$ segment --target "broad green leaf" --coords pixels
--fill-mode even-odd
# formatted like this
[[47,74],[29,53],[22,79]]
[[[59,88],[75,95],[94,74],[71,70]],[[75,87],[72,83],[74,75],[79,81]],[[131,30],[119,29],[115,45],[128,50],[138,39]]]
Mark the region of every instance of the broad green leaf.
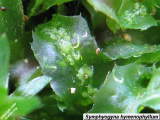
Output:
[[64,3],[72,1],[73,0],[35,0],[31,1],[29,9],[29,14],[28,12],[29,16],[34,16],[47,10],[51,7],[56,5],[60,5]]
[[[141,60],[137,60],[143,62],[143,58],[144,60],[144,62],[155,62],[159,60],[160,58],[159,54],[160,52],[160,46],[154,45],[142,44],[138,44],[131,42],[130,42],[123,40],[119,39],[117,40],[113,40],[109,42],[106,46],[106,47],[103,51],[103,52],[107,58],[112,59],[110,60],[124,59],[128,59],[132,58],[136,59],[140,59]],[[144,59],[148,58],[147,59],[147,60]],[[150,58],[151,56],[151,60]]]
[[14,117],[21,116],[28,114],[34,110],[40,107],[41,105],[39,99],[35,97],[19,97],[9,96],[11,97],[7,97],[3,100],[1,100],[0,109],[0,117],[1,119],[5,119]]
[[101,12],[111,19],[112,19],[116,22],[118,22],[119,21],[115,11],[117,11],[115,10],[119,7],[120,1],[121,0],[116,0],[118,1],[114,0],[110,1],[111,0],[87,0],[88,2],[89,3],[93,6],[96,11],[100,11]]
[[[76,16],[70,17],[58,15],[54,15],[51,21],[36,28],[35,32],[33,32],[33,38],[32,49],[34,54],[43,70],[44,74],[51,76],[53,80],[51,83],[52,88],[59,97],[59,100],[65,104],[58,105],[62,110],[67,107],[73,111],[74,107],[75,106],[79,107],[80,105],[85,106],[92,103],[92,99],[91,98],[95,91],[95,90],[92,86],[93,79],[95,66],[94,66],[98,59],[100,59],[101,55],[96,55],[96,50],[97,46],[94,39],[90,34],[86,21],[80,16]],[[99,64],[100,60],[97,64]],[[104,72],[98,71],[102,73]],[[103,61],[100,62],[103,63]],[[103,76],[106,74],[102,75]]]
[[27,83],[22,85],[18,88],[17,89],[14,94],[15,95],[19,94],[23,96],[33,96],[37,94],[39,92],[45,87],[47,86],[47,85],[51,80],[51,78],[47,76],[40,76],[38,77],[37,77],[32,80],[31,80]]
[[107,16],[107,23],[111,30],[116,31],[116,29],[122,28],[123,29],[138,29],[145,30],[149,28],[150,27],[155,26],[157,25],[157,21],[153,18],[147,10],[148,9],[143,2],[138,2],[131,0],[87,0],[89,4],[91,4],[95,10],[101,12]]
[[34,110],[41,107],[41,104],[38,98],[36,97],[12,97],[10,101],[13,103],[15,102],[17,105],[18,111],[15,112],[16,115],[23,115],[21,116],[28,114]]
[[108,74],[104,83],[100,89],[95,97],[95,102],[90,112],[103,113],[136,113],[140,112],[140,108],[143,107],[149,107],[153,109],[158,110],[160,109],[160,103],[158,102],[160,98],[159,83],[160,83],[159,78],[159,70],[160,69],[156,70],[151,67],[146,67],[142,65],[133,63],[128,65],[122,66],[115,66],[112,71],[112,72]]
[[0,52],[1,50],[0,55],[0,88],[8,88],[8,73],[9,75],[8,71],[9,65],[10,49],[9,46],[8,39],[5,34],[2,34],[0,37]]
[[[132,29],[136,29],[145,30],[153,26],[156,26],[157,24],[156,20],[149,14],[151,13],[148,13],[147,8],[145,5],[138,2],[134,2],[131,0],[124,0],[124,2],[120,9],[119,8],[118,14],[121,26],[124,28]],[[125,6],[129,6],[127,8],[127,10]]]
[[23,17],[23,10],[21,0],[0,0],[0,6],[5,8],[5,10],[0,10],[0,35],[3,35],[1,34],[6,33],[7,37],[8,37],[11,48],[11,60],[12,62],[19,58],[23,56],[23,49],[22,45],[23,43],[21,39],[23,32],[23,24],[24,26]]

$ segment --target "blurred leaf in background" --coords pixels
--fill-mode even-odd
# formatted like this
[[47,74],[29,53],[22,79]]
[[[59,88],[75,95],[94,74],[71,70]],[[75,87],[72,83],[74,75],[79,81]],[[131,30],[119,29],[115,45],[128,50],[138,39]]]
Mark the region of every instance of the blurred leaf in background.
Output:
[[15,62],[18,59],[22,58],[24,55],[24,49],[22,37],[24,31],[22,30],[24,29],[23,10],[22,1],[20,0],[10,0],[12,1],[4,0],[0,0],[0,7],[4,7],[6,9],[4,10],[0,10],[0,35],[4,34],[5,32],[9,40],[11,51],[11,62]]
[[[151,16],[148,10],[148,8],[146,4],[142,2],[139,2],[131,0],[87,0],[89,4],[91,4],[95,10],[101,12],[107,16],[106,20],[108,25],[109,26],[111,30],[115,32],[116,30],[121,28],[122,29],[136,29],[145,30],[149,28],[150,27],[155,26],[157,25],[157,21]],[[153,6],[156,4],[152,4]]]
[[56,5],[60,5],[64,3],[72,1],[73,0],[32,0],[30,3],[28,10],[28,15],[30,16],[34,16],[47,10],[51,7]]

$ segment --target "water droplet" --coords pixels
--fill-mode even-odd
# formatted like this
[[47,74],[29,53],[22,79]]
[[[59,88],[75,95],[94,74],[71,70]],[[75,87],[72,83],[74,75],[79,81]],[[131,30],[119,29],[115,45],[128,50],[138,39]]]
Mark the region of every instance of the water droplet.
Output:
[[74,40],[72,41],[73,47],[74,48],[76,49],[77,48],[80,46],[80,41],[78,36],[77,40]]
[[81,36],[84,38],[85,38],[89,35],[88,34],[86,31],[85,34]]
[[73,51],[73,56],[75,60],[80,60],[81,56],[80,52],[79,51],[75,51],[74,53]]
[[37,66],[36,69],[40,69],[40,66]]
[[121,76],[117,77],[115,72],[116,72],[114,68],[113,71],[113,77],[115,81],[121,84],[124,82],[124,78],[120,78],[120,77]]
[[133,57],[136,57],[134,58],[139,57],[142,55],[140,54],[136,54],[138,55],[133,55]]
[[16,43],[19,41],[17,39],[13,41]]
[[46,65],[46,69],[49,69],[53,71],[51,72],[53,72],[57,70],[57,66],[51,65]]
[[88,79],[89,78],[88,74],[84,74],[84,79]]
[[75,94],[76,92],[76,88],[70,88],[70,92],[71,94]]
[[28,59],[26,59],[28,58],[24,59],[24,63],[27,63],[25,64],[29,63]]

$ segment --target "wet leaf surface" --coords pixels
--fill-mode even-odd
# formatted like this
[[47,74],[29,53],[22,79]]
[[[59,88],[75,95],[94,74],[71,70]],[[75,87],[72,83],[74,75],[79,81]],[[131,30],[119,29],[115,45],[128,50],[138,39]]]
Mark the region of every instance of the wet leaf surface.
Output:
[[159,69],[155,69],[151,67],[146,67],[142,65],[133,63],[128,65],[122,66],[115,66],[112,71],[112,72],[108,74],[104,83],[100,89],[97,93],[93,107],[90,112],[99,113],[138,113],[141,107],[145,107],[144,106],[152,108],[156,110],[160,110],[158,101],[160,97],[159,90]]

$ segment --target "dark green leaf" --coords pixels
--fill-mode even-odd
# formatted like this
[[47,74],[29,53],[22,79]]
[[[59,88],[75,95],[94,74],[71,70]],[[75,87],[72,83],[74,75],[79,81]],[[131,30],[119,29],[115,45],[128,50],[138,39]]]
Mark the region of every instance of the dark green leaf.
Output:
[[73,0],[35,0],[31,1],[29,9],[29,16],[34,16],[47,10],[51,7],[56,5],[60,5],[64,3],[72,1]]
[[11,48],[11,60],[12,62],[19,58],[23,56],[23,49],[22,45],[23,43],[20,38],[22,37],[23,31],[23,24],[24,26],[23,17],[23,10],[21,0],[0,0],[0,6],[5,8],[5,10],[4,11],[0,10],[0,35],[3,35],[1,34],[6,33],[7,37],[8,37]]

